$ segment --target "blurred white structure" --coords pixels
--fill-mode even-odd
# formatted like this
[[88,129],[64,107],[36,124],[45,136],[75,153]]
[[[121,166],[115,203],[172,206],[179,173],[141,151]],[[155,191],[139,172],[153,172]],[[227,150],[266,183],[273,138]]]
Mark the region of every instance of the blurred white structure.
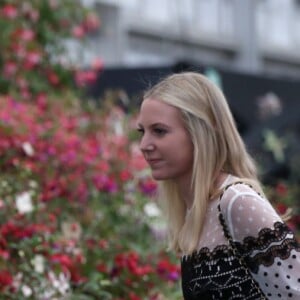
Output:
[[102,23],[99,33],[91,37],[89,51],[85,52],[83,62],[87,62],[97,55],[102,58],[106,66],[157,66],[170,64],[180,61],[186,61],[215,66],[225,67],[233,70],[260,73],[277,74],[296,77],[300,76],[300,0],[295,0],[85,0],[86,5],[93,7],[99,13]]

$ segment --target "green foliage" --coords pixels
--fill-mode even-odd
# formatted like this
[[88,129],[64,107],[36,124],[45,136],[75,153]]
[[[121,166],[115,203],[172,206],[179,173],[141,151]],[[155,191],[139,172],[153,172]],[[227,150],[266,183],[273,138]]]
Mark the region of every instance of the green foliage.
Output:
[[9,0],[0,2],[0,37],[1,41],[0,48],[0,70],[2,75],[0,79],[0,93],[13,95],[19,99],[30,100],[38,99],[45,94],[60,94],[66,90],[70,89],[74,89],[74,77],[77,66],[72,65],[67,56],[66,41],[70,39],[79,39],[82,41],[89,32],[97,30],[100,23],[96,16],[85,8],[79,0],[67,0],[63,1],[51,0],[34,0],[29,1]]

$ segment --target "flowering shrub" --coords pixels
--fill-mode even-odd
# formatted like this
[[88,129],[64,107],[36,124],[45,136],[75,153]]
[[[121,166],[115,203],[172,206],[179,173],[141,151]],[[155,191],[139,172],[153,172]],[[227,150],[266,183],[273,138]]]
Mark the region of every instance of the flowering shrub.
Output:
[[[96,15],[84,7],[79,0],[49,1],[33,0],[29,1],[7,0],[0,3],[0,69],[2,76],[0,80],[0,152],[0,287],[1,299],[148,299],[176,298],[179,269],[172,256],[161,253],[153,233],[160,238],[163,233],[163,224],[156,225],[157,214],[153,214],[155,203],[145,200],[154,193],[156,186],[145,170],[145,163],[135,144],[128,139],[129,124],[123,112],[115,107],[106,110],[100,110],[93,106],[80,103],[74,96],[80,87],[93,82],[102,66],[100,59],[93,62],[90,70],[80,70],[68,60],[65,45],[69,39],[83,40],[87,34],[98,29],[100,21]],[[149,214],[149,205],[153,208]]]
[[[115,106],[108,111],[98,110],[94,107],[85,110],[74,100],[67,111],[60,102],[53,100],[46,105],[18,102],[9,97],[2,97],[0,103],[0,166],[1,170],[0,181],[0,234],[0,284],[1,292],[8,299],[60,299],[67,296],[77,300],[76,296],[85,295],[85,299],[161,299],[168,294],[178,291],[179,268],[171,256],[160,252],[161,247],[153,233],[158,237],[159,228],[153,226],[155,219],[160,213],[154,202],[145,201],[153,191],[155,185],[146,171],[145,163],[134,142],[128,141],[128,132],[130,125],[125,114]],[[171,299],[177,299],[174,293]]]
[[287,219],[286,221],[290,228],[297,234],[299,241],[300,241],[300,202],[296,200],[300,198],[300,192],[299,187],[297,183],[293,184],[287,182],[279,181],[274,188],[270,186],[266,187],[266,192],[270,201],[271,201],[278,213]]
[[[77,84],[81,86],[93,82],[96,78],[95,70],[81,71],[76,68],[67,58],[66,51],[66,40],[71,38],[83,40],[87,34],[98,29],[100,22],[96,14],[84,8],[79,0],[68,0],[64,1],[52,0],[47,1],[33,0],[28,1],[10,0],[1,1],[0,8],[0,26],[1,30],[0,35],[0,70],[1,74],[0,83],[0,92],[12,94],[23,100],[32,100],[46,97],[46,93],[61,93],[71,88],[74,84],[74,74]],[[94,69],[99,70],[102,66],[99,60],[97,64],[94,63]]]

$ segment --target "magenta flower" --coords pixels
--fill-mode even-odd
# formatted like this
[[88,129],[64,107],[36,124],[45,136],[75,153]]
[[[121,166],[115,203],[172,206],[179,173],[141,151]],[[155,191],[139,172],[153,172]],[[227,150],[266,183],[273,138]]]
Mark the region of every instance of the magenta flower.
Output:
[[7,4],[3,6],[1,10],[1,15],[5,17],[6,18],[10,19],[14,19],[18,16],[18,12],[16,7],[15,6],[10,4]]

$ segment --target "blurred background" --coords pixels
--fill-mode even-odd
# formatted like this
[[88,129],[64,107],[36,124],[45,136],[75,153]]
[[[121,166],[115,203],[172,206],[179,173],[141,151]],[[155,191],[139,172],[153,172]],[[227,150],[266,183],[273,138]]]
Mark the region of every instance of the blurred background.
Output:
[[79,0],[1,0],[0,5],[0,263],[0,299],[73,299],[154,300],[181,299],[179,257],[165,250],[166,227],[159,205],[155,199],[156,185],[139,150],[135,122],[143,91],[166,75],[187,70],[203,73],[222,89],[227,98],[240,132],[250,152],[257,162],[260,175],[267,196],[280,214],[291,214],[288,224],[299,237],[300,229],[300,53],[300,1],[293,0]]
[[259,74],[278,75],[282,77],[295,78],[299,77],[299,54],[297,50],[300,42],[299,22],[300,6],[299,1],[289,0],[285,1],[275,0],[249,0],[241,2],[236,0],[203,0],[199,1],[191,0],[184,1],[156,0],[152,1],[144,0],[85,0],[86,5],[92,6],[99,15],[102,21],[102,26],[98,33],[91,37],[93,43],[85,55],[87,61],[100,54],[107,67],[138,67],[171,65],[183,60],[198,63],[203,63],[225,68],[232,71],[242,71],[252,74]]
[[[98,33],[90,38],[90,48],[85,53],[85,60],[88,61],[100,54],[105,67],[96,84],[89,89],[90,95],[94,97],[101,97],[108,88],[124,90],[134,104],[140,99],[140,92],[169,72],[179,72],[183,70],[197,70],[207,75],[222,88],[230,104],[241,132],[250,149],[258,160],[264,161],[267,166],[264,170],[265,180],[271,183],[278,177],[299,177],[300,162],[296,157],[299,150],[300,103],[299,99],[300,57],[297,50],[300,42],[299,26],[300,1],[261,0],[249,1],[222,0],[202,1],[146,1],[120,1],[86,1],[86,4],[96,9],[103,23]],[[262,155],[261,146],[273,154],[273,159]],[[288,141],[280,143],[281,139],[277,134],[288,136]],[[278,147],[289,156],[274,154],[279,151]],[[286,160],[292,160],[288,168]]]

